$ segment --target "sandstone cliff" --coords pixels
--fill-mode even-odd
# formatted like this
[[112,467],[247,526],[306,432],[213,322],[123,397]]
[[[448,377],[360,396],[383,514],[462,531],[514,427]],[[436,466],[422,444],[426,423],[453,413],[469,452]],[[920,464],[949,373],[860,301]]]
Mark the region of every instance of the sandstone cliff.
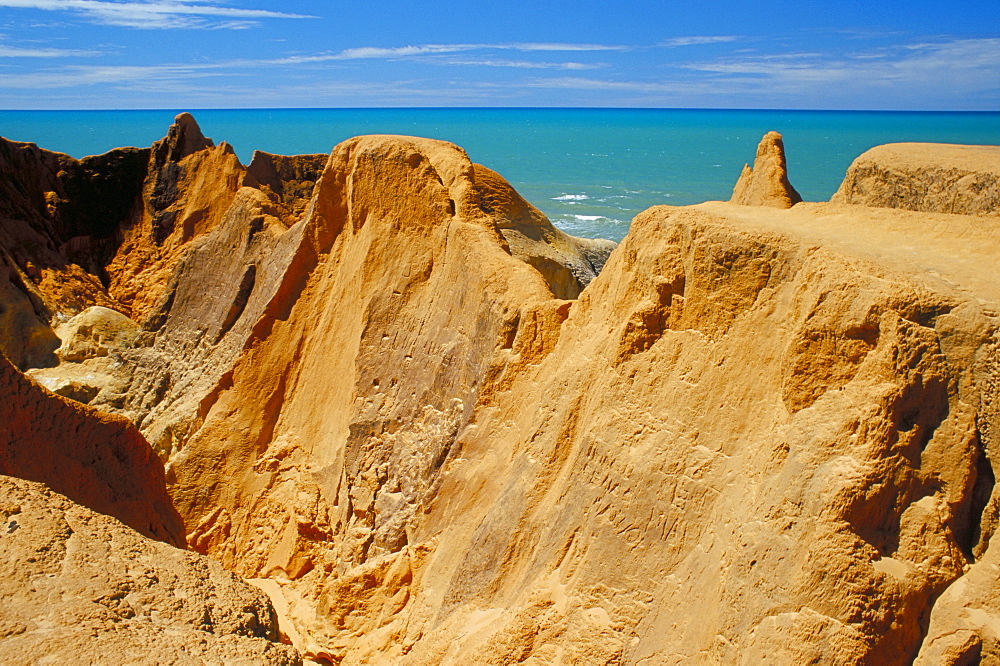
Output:
[[899,143],[876,146],[854,160],[832,202],[923,211],[975,215],[1000,214],[1000,147],[912,143]]
[[[116,229],[98,266],[73,264],[55,241],[46,260],[95,289],[60,292],[31,275],[22,235],[4,237],[18,311],[35,317],[19,329],[24,368],[56,390],[72,379],[93,406],[132,418],[167,463],[167,486],[194,549],[261,583],[282,610],[289,634],[307,656],[346,663],[909,663],[959,663],[996,656],[994,538],[1000,504],[995,489],[1000,291],[996,286],[997,230],[980,216],[893,210],[852,205],[794,203],[778,136],[766,136],[734,202],[651,209],[637,217],[623,245],[569,238],[502,180],[451,144],[409,137],[363,136],[340,144],[327,158],[257,155],[247,169],[184,116],[149,153],[135,205]],[[54,216],[37,206],[6,225],[16,229],[26,215],[58,240]],[[16,146],[15,154],[35,165],[62,158]]]
[[846,214],[835,206],[811,205],[781,213],[721,205],[649,211],[578,301],[554,299],[555,290],[502,232],[526,216],[516,198],[497,206],[486,176],[445,143],[372,137],[350,141],[334,151],[301,229],[311,246],[291,261],[279,315],[265,310],[243,356],[207,405],[203,421],[172,461],[174,498],[191,526],[191,542],[244,574],[281,580],[308,653],[346,660],[507,663],[530,657],[574,662],[805,661],[902,663],[917,655],[933,600],[984,552],[992,534],[990,445],[995,290],[964,262],[991,266],[992,256],[975,219],[936,228],[935,252],[878,252],[926,231],[927,216],[884,213]]

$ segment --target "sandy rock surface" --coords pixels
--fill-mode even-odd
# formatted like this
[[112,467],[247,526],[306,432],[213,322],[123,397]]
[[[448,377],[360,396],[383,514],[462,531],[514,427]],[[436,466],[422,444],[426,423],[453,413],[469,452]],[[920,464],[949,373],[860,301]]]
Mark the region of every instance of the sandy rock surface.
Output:
[[[328,157],[256,155],[248,169],[202,135],[191,118],[179,117],[169,136],[150,150],[137,200],[102,264],[109,287],[98,296],[70,296],[33,275],[22,236],[5,236],[22,313],[30,306],[39,326],[99,304],[129,315],[142,331],[106,354],[31,371],[43,381],[69,380],[99,361],[108,379],[90,404],[132,418],[166,463],[166,484],[192,546],[267,591],[303,656],[343,663],[880,663],[963,663],[997,654],[995,534],[1000,508],[995,482],[1000,301],[998,230],[991,215],[899,210],[874,200],[801,203],[788,182],[779,134],[767,135],[729,202],[651,209],[639,215],[622,245],[575,239],[557,230],[500,177],[448,142],[397,136],[358,137],[338,145]],[[922,189],[924,174],[958,167],[946,146],[933,164],[878,150],[881,172],[847,174],[841,194],[863,181],[870,192]],[[4,143],[9,154],[35,167],[63,158]],[[38,224],[58,235],[53,214],[31,208]],[[989,191],[966,179],[958,199]]]
[[867,206],[897,208],[919,211],[979,215],[995,215],[1000,213],[1000,146],[980,146],[916,143],[898,143],[878,146],[859,156],[851,166],[833,201]]
[[66,664],[302,664],[293,648],[277,643],[278,632],[274,611],[262,593],[243,582],[210,559],[141,537],[114,519],[90,511],[37,484],[0,475],[0,643],[0,660],[7,664],[61,663]]
[[781,134],[771,131],[764,136],[758,146],[753,167],[745,165],[732,194],[731,203],[754,206],[766,206],[776,208],[788,208],[802,200],[800,196],[789,181],[783,143]]
[[0,425],[0,473],[43,483],[48,487],[93,510],[113,516],[144,535],[180,546],[185,545],[183,523],[166,492],[163,467],[148,443],[132,423],[123,417],[106,413],[51,393],[15,369],[4,357],[0,355],[0,393],[3,403]]

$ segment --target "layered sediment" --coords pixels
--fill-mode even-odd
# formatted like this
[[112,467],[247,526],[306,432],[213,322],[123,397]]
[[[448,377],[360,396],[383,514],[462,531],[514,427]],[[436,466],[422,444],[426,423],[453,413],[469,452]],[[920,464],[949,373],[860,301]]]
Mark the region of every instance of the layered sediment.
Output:
[[[650,209],[637,217],[621,246],[566,236],[499,176],[447,142],[389,135],[352,138],[324,157],[257,154],[247,168],[182,114],[166,138],[147,151],[121,149],[113,182],[122,184],[116,222],[99,229],[74,213],[94,206],[65,187],[78,162],[24,144],[0,143],[20,201],[4,210],[0,243],[7,280],[4,352],[39,385],[9,367],[11,382],[64,407],[75,396],[82,419],[133,422],[165,465],[166,490],[185,527],[187,546],[266,589],[281,610],[284,634],[308,658],[345,663],[683,663],[957,663],[1000,655],[992,623],[997,411],[997,230],[985,210],[895,210],[842,193],[895,188],[911,167],[880,157],[901,175],[882,180],[850,171],[834,203],[801,203],[788,178],[779,134],[767,135],[729,202]],[[982,148],[973,161],[987,174],[993,153]],[[261,661],[286,659],[290,653],[266,646]],[[157,484],[143,481],[138,492],[155,497]],[[249,633],[276,639],[273,626]]]

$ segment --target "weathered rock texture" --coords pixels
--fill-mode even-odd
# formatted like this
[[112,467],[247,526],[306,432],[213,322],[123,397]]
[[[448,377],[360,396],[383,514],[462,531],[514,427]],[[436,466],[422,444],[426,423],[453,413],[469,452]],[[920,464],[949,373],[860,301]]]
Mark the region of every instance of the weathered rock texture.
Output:
[[120,523],[71,502],[41,485],[0,475],[0,631],[0,658],[4,663],[117,664],[302,664],[293,648],[277,643],[278,631],[274,611],[262,593],[239,580],[211,559],[143,538]]
[[511,254],[534,267],[544,275],[554,296],[564,299],[575,299],[582,289],[596,277],[616,244],[609,240],[579,238],[571,236],[554,227],[543,213],[526,201],[497,173],[481,165],[473,165],[475,188],[482,211],[493,216]]
[[283,580],[308,653],[346,660],[507,663],[527,659],[612,663],[809,661],[903,663],[919,651],[932,602],[985,549],[994,528],[981,518],[992,494],[991,442],[996,288],[976,271],[992,261],[990,233],[974,218],[939,229],[931,250],[899,250],[927,225],[927,216],[887,212],[851,213],[823,204],[778,211],[724,205],[654,210],[638,218],[629,237],[578,301],[554,299],[553,283],[524,263],[504,231],[521,218],[516,200],[497,206],[486,177],[450,145],[410,139],[370,137],[341,144],[331,157],[302,226],[300,249],[232,372],[204,404],[202,421],[172,461],[174,499],[188,520],[192,544],[245,574]]
[[730,201],[735,204],[781,208],[789,208],[803,199],[789,182],[783,142],[781,134],[771,131],[764,136],[758,146],[753,168],[746,164],[735,186]]
[[0,473],[39,482],[79,503],[99,512],[114,516],[130,527],[147,536],[180,546],[185,544],[183,523],[166,492],[162,464],[146,441],[131,422],[120,416],[109,414],[50,393],[19,372],[0,354],[0,392],[3,407],[0,422]]
[[[345,663],[909,663],[954,663],[995,653],[994,535],[1000,506],[995,480],[1000,302],[997,230],[982,217],[825,204],[793,204],[777,136],[766,137],[735,202],[650,210],[638,216],[621,247],[566,237],[495,174],[449,143],[407,137],[363,136],[338,145],[319,170],[317,157],[281,158],[258,153],[248,170],[181,116],[166,140],[152,149],[138,204],[103,266],[104,304],[135,323],[98,311],[109,328],[129,333],[104,346],[80,327],[39,351],[63,362],[31,372],[47,383],[92,369],[107,374],[90,403],[133,419],[168,464],[168,489],[187,526],[189,543],[274,595],[305,654]],[[11,260],[23,298],[43,326],[81,310],[29,275],[25,258]]]
[[897,143],[877,146],[864,153],[853,162],[842,184],[832,200],[834,202],[920,211],[975,215],[1000,214],[1000,146],[983,146],[913,143]]

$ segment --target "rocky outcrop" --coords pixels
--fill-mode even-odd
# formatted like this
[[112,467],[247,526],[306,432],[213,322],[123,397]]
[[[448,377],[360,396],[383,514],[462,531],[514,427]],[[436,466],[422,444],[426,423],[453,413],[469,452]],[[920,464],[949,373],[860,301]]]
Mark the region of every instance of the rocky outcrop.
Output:
[[[344,663],[910,663],[956,663],[993,654],[994,539],[998,510],[995,474],[1000,306],[995,228],[975,216],[792,202],[779,137],[769,134],[733,202],[654,208],[638,216],[622,246],[567,237],[501,179],[450,143],[407,137],[363,136],[340,144],[325,161],[258,154],[245,171],[180,117],[165,144],[152,150],[141,215],[107,265],[108,297],[130,305],[97,314],[101,325],[60,327],[62,364],[31,372],[47,383],[98,364],[109,378],[89,402],[134,419],[167,463],[167,483],[193,547],[268,590],[304,655]],[[125,298],[127,266],[150,291]]]
[[[945,254],[930,248],[913,258],[878,250],[917,232],[926,218],[869,214],[849,221],[820,205],[782,213],[717,204],[687,209],[654,209],[642,215],[600,275],[571,307],[547,355],[481,394],[473,422],[459,431],[432,503],[408,521],[406,548],[373,557],[330,582],[311,630],[329,646],[342,646],[350,663],[386,656],[404,663],[507,663],[528,657],[592,663],[668,663],[687,659],[735,663],[908,663],[920,648],[927,608],[979,555],[993,528],[982,516],[992,494],[991,437],[997,290],[991,284],[952,286],[967,268],[949,257],[956,246],[989,259],[974,217],[944,234]],[[375,492],[380,518],[392,508]]]
[[284,206],[288,217],[296,219],[302,214],[311,199],[316,182],[322,173],[328,159],[328,153],[292,156],[275,155],[256,150],[247,169],[244,184],[268,192],[278,202]]
[[788,208],[797,203],[802,201],[801,197],[791,184],[788,178],[784,147],[781,134],[771,131],[764,136],[758,146],[753,168],[746,164],[734,188],[730,202],[743,205]]
[[517,258],[531,265],[544,275],[554,296],[563,299],[575,299],[586,285],[601,271],[610,253],[617,244],[610,240],[577,238],[569,235],[554,227],[544,214],[525,200],[497,173],[481,165],[473,165],[475,188],[482,210],[493,216],[511,254]]
[[930,605],[975,559],[993,529],[981,517],[993,491],[987,429],[991,391],[989,340],[994,336],[997,293],[949,255],[990,252],[975,218],[939,231],[935,244],[912,257],[897,249],[928,222],[924,215],[870,212],[849,217],[821,204],[782,211],[717,204],[689,210],[661,209],[639,216],[626,242],[576,301],[554,298],[558,289],[503,232],[532,221],[530,209],[446,143],[368,136],[337,147],[301,227],[303,242],[230,373],[203,404],[203,420],[172,459],[173,495],[188,522],[191,542],[244,574],[281,580],[308,654],[356,662],[384,659],[413,663],[555,659],[604,663],[681,659],[904,662],[918,654]]
[[850,167],[832,202],[877,207],[898,208],[917,211],[950,213],[969,215],[994,215],[1000,213],[1000,147],[915,143],[897,143],[877,146],[860,155]]
[[61,343],[48,323],[49,314],[41,297],[26,276],[18,270],[12,259],[0,254],[0,352],[19,368],[44,367],[56,365],[58,360],[54,353]]
[[[360,563],[375,552],[395,552],[407,544],[407,520],[432,498],[442,464],[453,452],[454,437],[469,417],[481,391],[509,356],[528,363],[544,350],[567,309],[566,302],[553,300],[554,285],[529,263],[514,257],[500,230],[510,222],[481,197],[476,170],[463,152],[452,144],[405,137],[364,137],[340,144],[330,158],[306,218],[286,233],[297,242],[281,283],[259,313],[230,374],[202,401],[203,423],[172,461],[175,501],[192,513],[190,543],[252,576],[280,573],[290,578]],[[203,502],[204,488],[215,486],[227,495]],[[222,487],[210,479],[237,475],[244,480]],[[264,505],[287,507],[278,512],[259,510]],[[226,424],[237,421],[248,425],[235,430]],[[237,488],[258,488],[251,497]],[[382,508],[391,495],[394,511]],[[269,405],[262,415],[254,405]]]
[[149,664],[182,663],[301,664],[301,659],[291,647],[278,643],[278,629],[274,611],[264,595],[207,558],[142,537],[111,518],[90,511],[37,484],[0,475],[0,598],[0,651],[6,663],[110,663]]
[[105,413],[50,393],[19,372],[0,355],[0,395],[3,401],[3,417],[0,421],[0,474],[36,481],[95,511],[113,516],[141,534],[179,546],[185,545],[183,524],[166,493],[162,464],[135,426],[125,418]]
[[105,155],[76,160],[65,155],[42,150],[35,145],[0,139],[0,350],[21,369],[54,365],[58,362],[52,353],[59,343],[49,325],[61,314],[67,318],[91,305],[115,306],[115,300],[105,292],[103,265],[113,256],[115,227],[138,203],[149,150],[117,149]]

